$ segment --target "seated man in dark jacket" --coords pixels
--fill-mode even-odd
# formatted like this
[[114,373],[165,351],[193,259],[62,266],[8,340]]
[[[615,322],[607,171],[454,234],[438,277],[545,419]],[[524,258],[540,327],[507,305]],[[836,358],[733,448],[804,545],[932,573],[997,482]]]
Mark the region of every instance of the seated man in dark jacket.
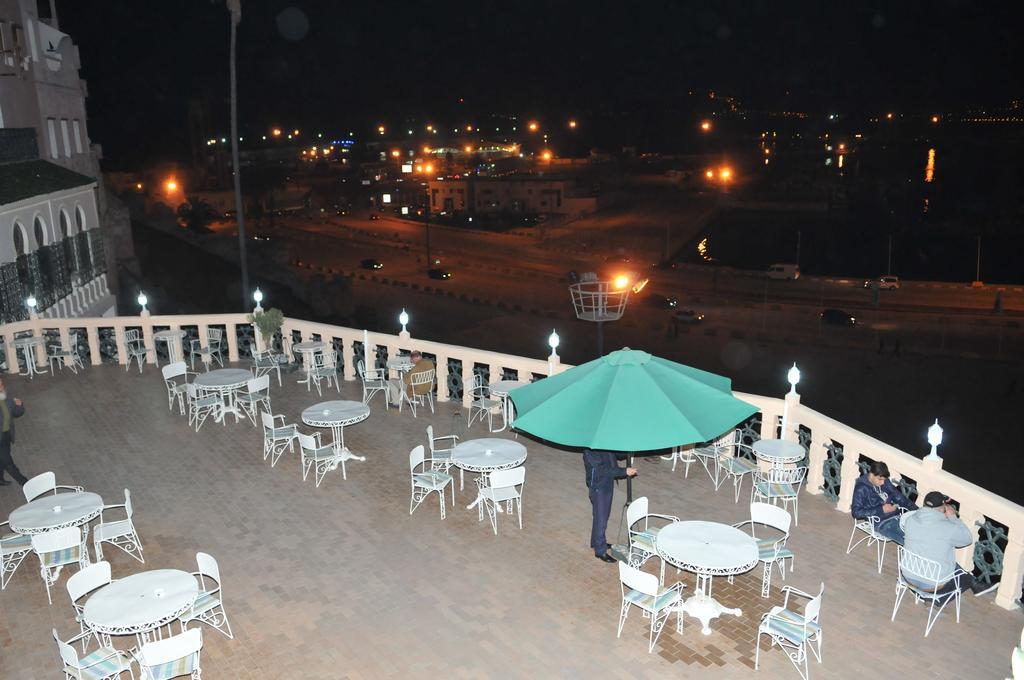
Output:
[[918,509],[916,505],[910,501],[891,483],[889,470],[885,462],[875,462],[870,465],[868,472],[857,479],[855,486],[851,509],[853,516],[859,519],[865,519],[869,517],[877,517],[876,532],[900,545],[904,544],[904,534],[899,521],[901,509],[909,511]]

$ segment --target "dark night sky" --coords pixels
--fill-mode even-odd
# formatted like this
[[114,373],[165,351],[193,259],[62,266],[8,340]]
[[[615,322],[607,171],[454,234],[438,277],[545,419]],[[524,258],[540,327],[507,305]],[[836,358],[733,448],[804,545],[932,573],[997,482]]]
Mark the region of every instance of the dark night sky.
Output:
[[[322,127],[334,131],[406,115],[438,117],[499,112],[533,114],[675,107],[691,88],[733,94],[750,107],[817,111],[946,110],[981,104],[1002,104],[1023,94],[1020,70],[1024,49],[1017,35],[1024,13],[1021,4],[942,0],[926,2],[770,2],[766,0],[735,2],[609,2],[507,1],[445,2],[244,0],[239,39],[240,120],[242,128],[263,129],[272,124]],[[89,82],[90,133],[115,163],[143,153],[163,153],[185,143],[186,99],[193,96],[209,103],[211,132],[227,130],[229,16],[223,2],[192,0],[159,3],[130,0],[87,2],[65,0],[58,4],[61,26],[80,47],[84,76]],[[458,112],[458,97],[465,97],[465,112]]]

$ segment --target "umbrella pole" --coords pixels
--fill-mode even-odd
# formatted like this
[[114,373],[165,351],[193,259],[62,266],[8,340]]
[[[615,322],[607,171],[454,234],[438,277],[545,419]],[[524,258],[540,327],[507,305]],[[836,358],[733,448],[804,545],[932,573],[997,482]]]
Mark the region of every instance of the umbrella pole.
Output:
[[[627,476],[627,499],[622,509],[620,516],[620,523],[617,535],[617,541],[621,540],[622,531],[627,511],[633,500],[632,493],[632,478]],[[633,454],[631,453],[627,455],[627,467],[633,467]]]
[[603,321],[597,321],[597,341],[598,357],[602,357],[604,355],[603,348]]

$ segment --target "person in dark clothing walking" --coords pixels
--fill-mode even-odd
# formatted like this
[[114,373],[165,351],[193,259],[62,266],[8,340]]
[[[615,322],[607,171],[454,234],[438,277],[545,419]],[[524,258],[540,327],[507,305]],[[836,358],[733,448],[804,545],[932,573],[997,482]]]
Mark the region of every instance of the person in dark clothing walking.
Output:
[[9,471],[11,476],[22,486],[28,480],[20,471],[12,459],[11,449],[15,440],[15,427],[14,420],[24,414],[24,407],[20,399],[12,398],[7,395],[5,382],[0,378],[0,426],[2,430],[0,434],[0,485],[10,484],[4,478],[4,472]]
[[609,563],[616,562],[608,553],[609,544],[606,539],[607,524],[609,519],[614,489],[614,480],[637,476],[636,468],[621,468],[616,463],[615,453],[608,451],[596,451],[588,449],[583,454],[586,476],[586,481],[592,506],[592,520],[591,545],[597,558]]

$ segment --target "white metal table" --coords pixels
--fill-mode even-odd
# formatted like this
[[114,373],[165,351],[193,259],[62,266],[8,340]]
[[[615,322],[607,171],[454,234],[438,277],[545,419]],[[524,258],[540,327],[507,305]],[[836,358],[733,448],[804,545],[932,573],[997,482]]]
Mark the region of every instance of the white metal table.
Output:
[[105,646],[110,646],[110,635],[136,635],[140,646],[149,641],[151,632],[176,620],[193,606],[199,591],[197,580],[194,576],[184,571],[173,569],[161,569],[141,572],[127,576],[101,588],[86,601],[83,611],[83,620],[87,626],[101,635]]
[[[330,427],[333,435],[333,446],[341,461],[354,459],[365,462],[365,456],[358,456],[351,452],[344,444],[344,427],[364,421],[370,416],[370,407],[359,401],[335,400],[317,403],[303,411],[301,417],[305,424],[316,427]],[[343,465],[343,478],[348,479]],[[337,468],[335,463],[332,469]]]
[[697,586],[694,594],[678,605],[682,612],[700,620],[702,624],[702,634],[707,635],[711,634],[710,620],[726,613],[741,617],[743,610],[726,608],[711,597],[712,576],[731,576],[749,571],[758,563],[759,553],[756,540],[738,529],[726,524],[703,521],[673,522],[659,531],[655,540],[657,553],[663,559],[662,572],[662,583],[664,579],[664,562],[668,563],[678,568],[695,573],[697,577]]
[[27,336],[15,339],[13,343],[14,347],[22,349],[26,364],[26,372],[18,374],[25,375],[33,379],[35,374],[40,373],[49,373],[46,368],[37,366],[35,352],[36,347],[44,347],[47,338],[40,336]]
[[[456,445],[452,451],[451,462],[462,470],[479,473],[485,480],[493,471],[513,468],[523,463],[528,455],[525,445],[515,441],[498,438],[480,438],[464,441]],[[478,493],[477,497],[466,509],[471,509],[475,507],[481,502],[482,498]]]
[[234,413],[237,423],[242,415],[235,399],[235,390],[247,384],[252,378],[251,372],[246,369],[225,368],[227,369],[218,369],[198,375],[193,382],[198,387],[208,391],[218,392],[221,396],[221,405],[215,417],[216,422],[226,423],[226,413]]
[[780,467],[785,465],[802,461],[806,455],[806,451],[799,443],[785,440],[773,439],[762,439],[753,443],[752,448],[757,458],[766,462],[775,467]]
[[388,369],[396,371],[403,374],[409,371],[415,366],[409,357],[405,355],[401,355],[401,356],[388,360],[386,364]]
[[502,399],[502,411],[503,419],[502,426],[496,430],[492,430],[492,432],[500,432],[513,426],[513,405],[508,396],[510,391],[528,384],[524,382],[512,380],[502,380],[490,384],[488,387],[491,395]]
[[96,493],[82,491],[43,496],[21,506],[12,511],[9,516],[10,529],[20,534],[40,534],[55,530],[87,524],[99,515],[104,504],[102,498]]
[[[177,330],[172,329],[155,332],[153,335],[154,341],[161,341],[166,343],[167,347],[169,363],[173,363],[183,361],[183,354],[182,341],[186,334],[185,330]],[[159,366],[159,358],[157,354],[155,357],[157,366]]]
[[314,367],[314,358],[316,353],[322,351],[326,348],[326,344],[321,341],[307,341],[298,343],[292,346],[292,352],[298,352],[302,355],[303,369],[306,377],[297,381],[297,382],[306,384],[309,390],[311,383],[311,373]]

